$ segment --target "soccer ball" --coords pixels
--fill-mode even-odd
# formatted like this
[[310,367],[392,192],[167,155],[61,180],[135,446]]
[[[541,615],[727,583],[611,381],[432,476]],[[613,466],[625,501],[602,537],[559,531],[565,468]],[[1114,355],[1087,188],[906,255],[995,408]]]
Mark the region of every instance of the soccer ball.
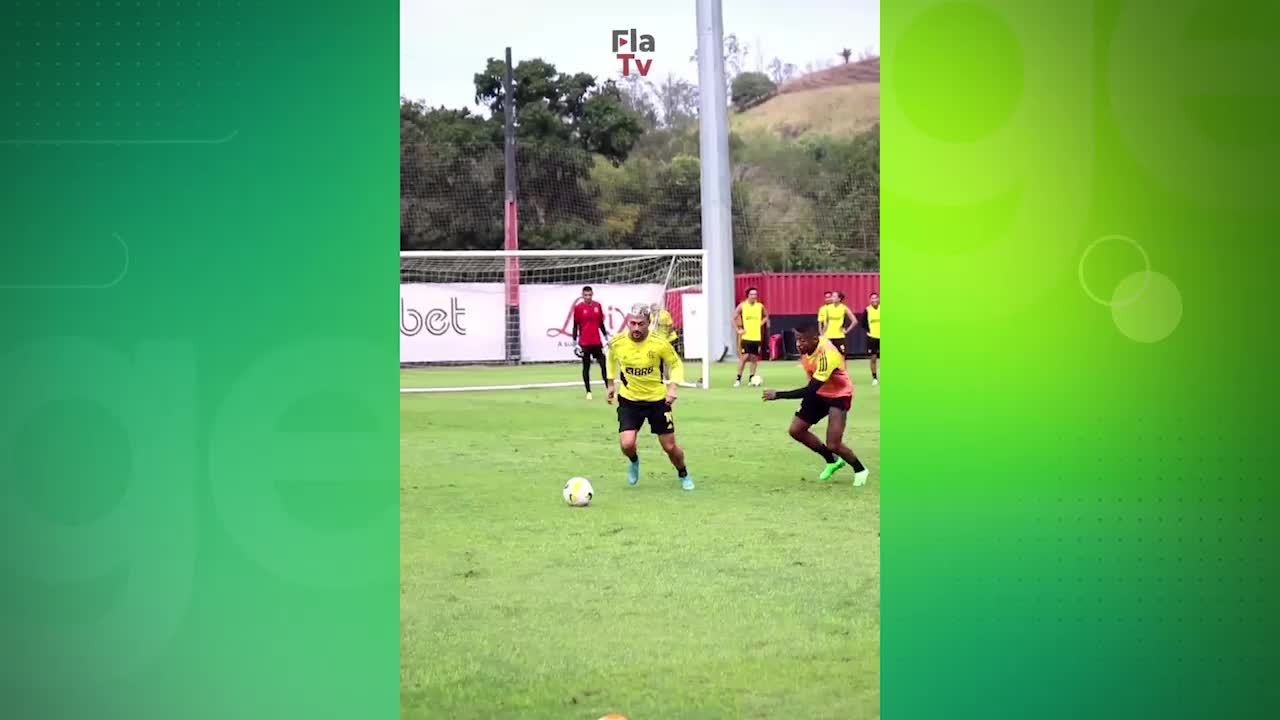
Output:
[[750,381],[750,385],[755,386],[760,386],[764,383],[762,377],[758,374],[753,375]]
[[575,477],[567,481],[563,489],[562,496],[564,500],[568,505],[576,507],[584,507],[590,504],[593,498],[593,488],[589,480],[583,477]]

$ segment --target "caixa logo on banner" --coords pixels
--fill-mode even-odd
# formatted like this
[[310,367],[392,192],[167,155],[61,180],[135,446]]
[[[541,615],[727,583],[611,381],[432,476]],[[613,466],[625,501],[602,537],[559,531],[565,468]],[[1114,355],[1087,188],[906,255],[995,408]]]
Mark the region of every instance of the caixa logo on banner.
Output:
[[428,309],[424,312],[406,305],[405,298],[401,297],[401,309],[400,328],[402,335],[413,337],[425,330],[427,334],[438,337],[451,333],[462,336],[467,334],[463,321],[467,311],[457,297],[449,297],[448,308],[436,307]]

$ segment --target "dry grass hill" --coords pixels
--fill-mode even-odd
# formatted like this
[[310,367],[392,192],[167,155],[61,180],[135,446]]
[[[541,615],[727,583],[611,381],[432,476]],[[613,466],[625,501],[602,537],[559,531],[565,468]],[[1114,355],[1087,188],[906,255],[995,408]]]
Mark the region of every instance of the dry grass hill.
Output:
[[795,138],[810,134],[848,136],[868,129],[879,121],[880,99],[880,62],[878,57],[852,63],[839,65],[800,77],[783,85],[773,98],[744,112],[732,115],[731,128],[737,132],[766,131],[787,138]]

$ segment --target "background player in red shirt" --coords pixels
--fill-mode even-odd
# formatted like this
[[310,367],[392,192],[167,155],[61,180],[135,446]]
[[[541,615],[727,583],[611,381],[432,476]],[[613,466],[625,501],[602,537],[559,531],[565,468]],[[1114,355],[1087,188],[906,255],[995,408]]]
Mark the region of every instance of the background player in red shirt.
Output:
[[593,300],[593,290],[589,285],[582,288],[581,301],[573,307],[573,337],[580,347],[582,363],[582,377],[586,392],[586,399],[592,399],[590,379],[591,362],[594,358],[599,365],[603,382],[607,385],[608,381],[605,355],[603,351],[604,341],[608,339],[608,332],[605,326],[605,313],[601,304]]

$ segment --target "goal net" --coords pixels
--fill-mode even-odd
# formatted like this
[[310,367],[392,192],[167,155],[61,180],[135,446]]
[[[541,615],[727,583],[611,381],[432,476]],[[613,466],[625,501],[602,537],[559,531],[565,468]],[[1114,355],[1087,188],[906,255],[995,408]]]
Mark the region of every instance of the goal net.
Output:
[[[575,251],[401,251],[400,356],[402,393],[447,392],[528,388],[581,387],[580,359],[574,339],[572,313],[585,285],[593,288],[594,299],[604,307],[609,335],[625,331],[626,316],[645,307],[658,322],[671,328],[677,353],[685,360],[685,385],[708,387],[710,366],[703,294],[703,250],[579,250]],[[599,369],[592,367],[593,384],[600,382]]]

